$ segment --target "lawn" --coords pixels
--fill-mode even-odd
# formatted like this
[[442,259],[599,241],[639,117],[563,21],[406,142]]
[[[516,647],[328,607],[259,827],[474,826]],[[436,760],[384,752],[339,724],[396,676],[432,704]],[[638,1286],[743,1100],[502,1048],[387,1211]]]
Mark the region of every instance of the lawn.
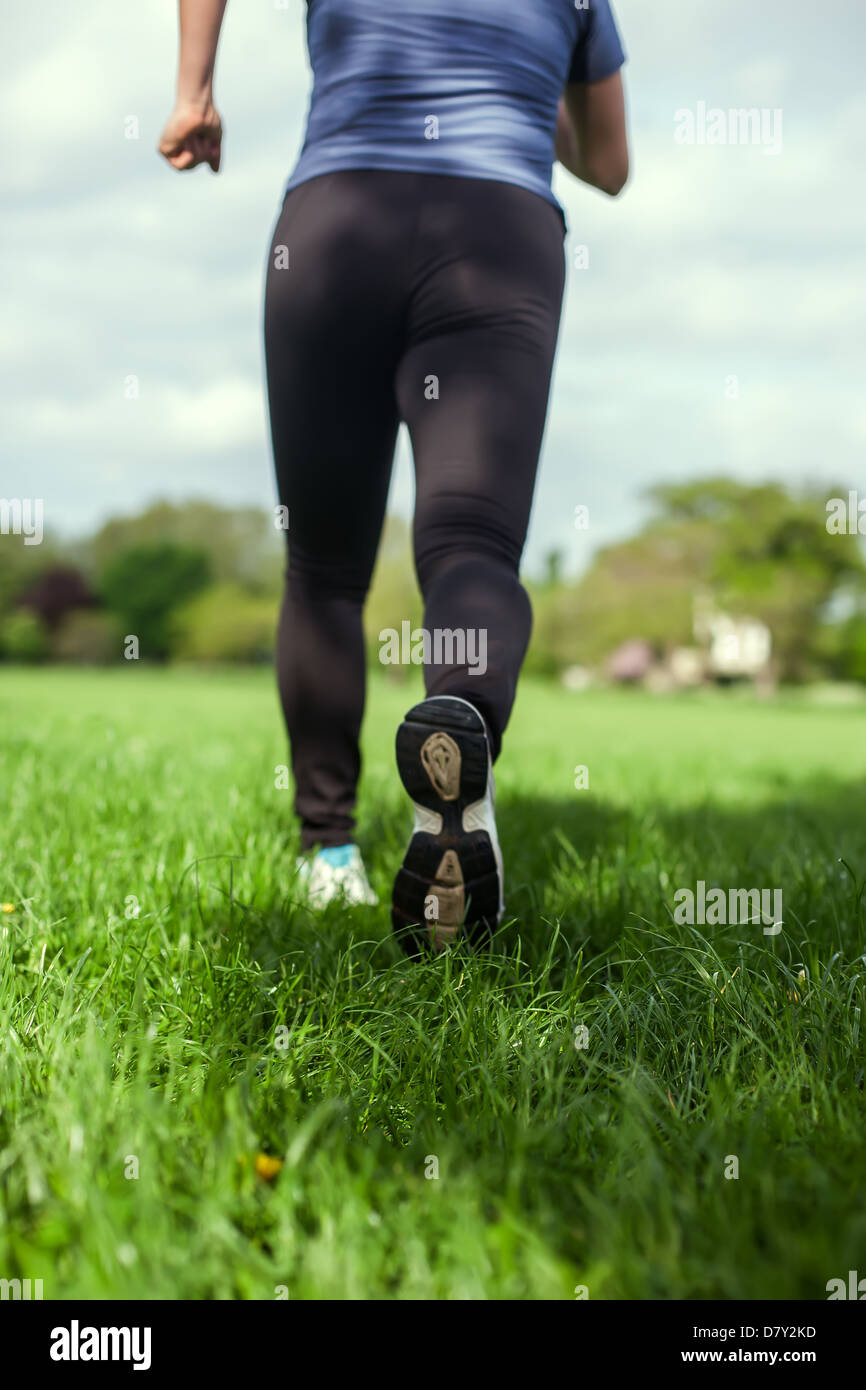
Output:
[[[0,902],[0,1277],[42,1279],[45,1298],[312,1299],[826,1298],[826,1281],[866,1267],[862,1006],[865,998],[866,738],[862,709],[719,695],[574,694],[525,682],[497,772],[508,916],[493,953],[407,962],[389,937],[387,893],[405,841],[409,812],[390,757],[395,724],[418,690],[371,682],[358,836],[383,906],[313,915],[292,900],[297,836],[289,791],[275,788],[275,768],[287,760],[270,673],[161,672],[132,666],[111,673],[0,668]],[[783,930],[767,936],[759,923],[691,926],[674,921],[674,894],[696,885],[783,890]],[[575,788],[577,766],[587,767],[588,787]]]

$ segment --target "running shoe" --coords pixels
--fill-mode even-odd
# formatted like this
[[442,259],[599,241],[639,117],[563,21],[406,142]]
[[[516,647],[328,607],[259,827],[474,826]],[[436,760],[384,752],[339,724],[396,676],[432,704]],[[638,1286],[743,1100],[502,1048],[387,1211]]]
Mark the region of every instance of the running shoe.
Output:
[[359,848],[354,843],[336,847],[326,847],[311,857],[302,857],[297,860],[297,878],[310,907],[321,908],[338,899],[348,905],[378,905],[378,900],[369,883]]
[[503,868],[494,815],[494,782],[487,730],[481,714],[469,701],[450,695],[426,699],[408,712],[395,737],[399,775],[415,809],[411,839],[393,890],[392,923],[400,943],[410,956],[431,948],[441,952],[462,936],[477,945],[486,945],[503,914]]

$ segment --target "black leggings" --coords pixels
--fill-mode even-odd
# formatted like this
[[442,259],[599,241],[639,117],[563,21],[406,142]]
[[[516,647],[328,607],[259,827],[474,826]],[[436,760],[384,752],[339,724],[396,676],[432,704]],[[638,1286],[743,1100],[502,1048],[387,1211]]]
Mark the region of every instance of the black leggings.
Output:
[[339,844],[351,840],[366,680],[362,614],[382,527],[398,424],[405,420],[410,433],[416,477],[414,551],[427,631],[486,631],[486,672],[445,643],[424,671],[427,693],[461,695],[482,711],[497,756],[532,627],[530,603],[518,577],[543,433],[564,284],[563,221],[557,209],[534,193],[502,182],[396,171],[358,170],[318,176],[287,193],[272,241],[266,284],[265,349],[272,439],[280,501],[289,511],[287,580],[278,636],[278,681],[288,732],[304,847]]

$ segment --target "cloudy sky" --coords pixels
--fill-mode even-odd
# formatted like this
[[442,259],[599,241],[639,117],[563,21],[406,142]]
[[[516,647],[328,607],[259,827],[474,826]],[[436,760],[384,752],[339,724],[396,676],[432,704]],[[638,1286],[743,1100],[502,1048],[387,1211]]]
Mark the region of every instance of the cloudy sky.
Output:
[[[866,487],[866,95],[862,75],[866,19],[860,0],[730,0],[723,5],[681,0],[620,0],[615,9],[629,57],[626,70],[634,151],[632,184],[613,202],[557,172],[553,186],[567,214],[569,261],[580,244],[589,247],[589,268],[569,270],[556,374],[527,559],[530,571],[556,546],[578,570],[593,547],[632,531],[646,511],[641,494],[649,483],[706,473]],[[0,496],[44,498],[46,526],[73,536],[160,496],[272,505],[273,497],[262,385],[260,314],[264,260],[285,180],[300,147],[310,81],[304,45],[304,0],[229,0],[215,90],[226,129],[223,171],[177,175],[153,151],[173,98],[177,14],[173,1],[41,0],[39,6],[5,7],[0,25],[0,199],[0,408]],[[699,106],[781,110],[782,148],[677,143],[675,112]],[[413,503],[410,454],[401,436],[390,506],[407,516]],[[589,506],[590,530],[576,532],[571,519],[577,504]],[[126,399],[129,377],[139,380],[139,399]]]

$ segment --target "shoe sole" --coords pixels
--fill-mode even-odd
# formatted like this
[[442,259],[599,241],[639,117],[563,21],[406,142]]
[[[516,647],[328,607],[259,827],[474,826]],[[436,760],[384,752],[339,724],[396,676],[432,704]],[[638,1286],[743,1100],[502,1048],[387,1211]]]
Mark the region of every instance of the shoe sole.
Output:
[[415,826],[402,866],[395,879],[392,904],[392,924],[402,947],[411,955],[446,949],[462,936],[477,945],[486,945],[502,914],[502,885],[501,862],[491,806],[485,806],[490,775],[489,747],[483,720],[471,704],[456,697],[431,697],[409,710],[396,735],[396,760],[401,780],[415,807]]

